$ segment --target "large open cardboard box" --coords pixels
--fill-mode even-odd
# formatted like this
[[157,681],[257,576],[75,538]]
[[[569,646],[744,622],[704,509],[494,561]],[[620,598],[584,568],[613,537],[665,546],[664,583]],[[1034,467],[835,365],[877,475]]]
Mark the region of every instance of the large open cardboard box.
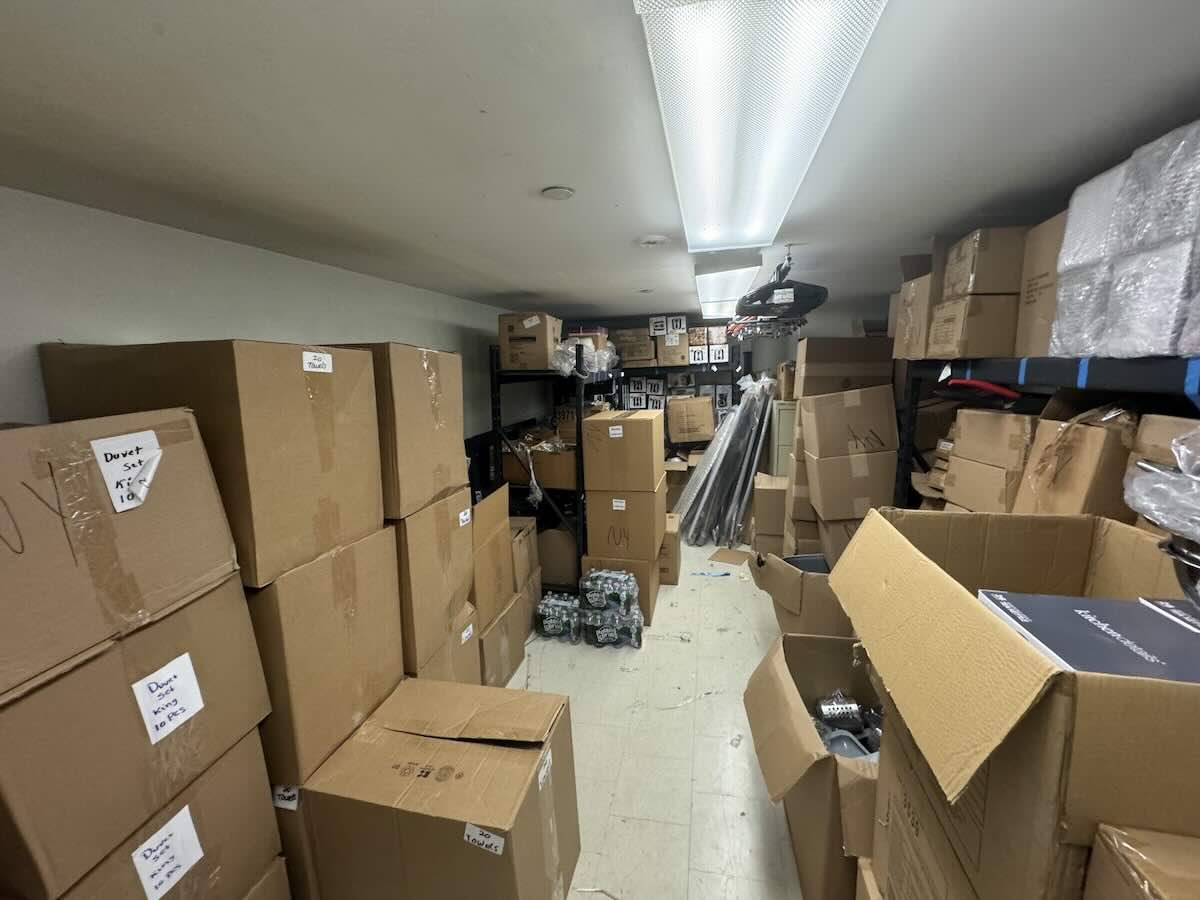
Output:
[[849,637],[853,635],[852,627],[838,600],[829,587],[827,574],[804,571],[793,566],[775,554],[753,558],[747,563],[756,586],[771,596],[780,630],[784,634],[801,634]]
[[1091,516],[1031,516],[890,510],[870,512],[829,579],[903,720],[888,719],[888,733],[897,735],[919,771],[924,789],[981,900],[1078,897],[1089,846],[1101,821],[1200,836],[1200,814],[1190,753],[1153,749],[1194,747],[1200,734],[1200,686],[1065,671],[1012,630],[975,598],[979,588],[1120,598],[1180,596],[1170,561],[1149,532]]
[[855,857],[870,856],[874,827],[875,787],[878,765],[866,758],[852,759],[829,754],[815,729],[810,711],[816,700],[840,688],[866,705],[877,702],[854,639],[805,635],[784,635],[775,643],[750,678],[743,698],[758,760],[771,800],[783,802],[803,896],[828,900],[854,900],[857,870]]

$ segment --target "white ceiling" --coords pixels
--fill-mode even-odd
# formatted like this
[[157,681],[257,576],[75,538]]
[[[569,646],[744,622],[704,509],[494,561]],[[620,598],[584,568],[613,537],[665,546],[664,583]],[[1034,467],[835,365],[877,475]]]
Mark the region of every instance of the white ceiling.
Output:
[[[268,0],[239,4],[31,0],[6,6],[0,40],[0,183],[499,305],[518,308],[545,307],[570,315],[695,309],[692,259],[687,254],[641,28],[631,0],[340,0]],[[927,249],[929,236],[982,224],[1034,221],[1059,209],[1074,184],[1176,124],[1200,116],[1200,3],[1195,0],[891,0],[781,231],[779,242],[794,241],[798,276],[829,285],[833,302],[858,303],[897,287],[897,255]],[[568,202],[543,201],[537,190],[550,184],[571,184],[578,193]],[[646,232],[672,236],[668,249],[642,250],[634,240]]]

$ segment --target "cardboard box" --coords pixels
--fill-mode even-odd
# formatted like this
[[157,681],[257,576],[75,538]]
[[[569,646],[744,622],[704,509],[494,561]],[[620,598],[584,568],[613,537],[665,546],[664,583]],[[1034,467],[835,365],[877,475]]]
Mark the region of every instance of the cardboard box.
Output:
[[483,629],[479,639],[481,678],[483,684],[499,687],[504,687],[520,666],[525,657],[524,649],[532,614],[525,616],[526,609],[518,592],[510,596],[509,602],[490,625]]
[[782,535],[787,503],[788,479],[784,476],[774,476],[760,473],[755,475],[753,486],[753,510],[756,534]]
[[927,349],[927,358],[946,359],[992,357],[1012,357],[1014,349],[1018,296],[1014,294],[972,295],[946,300],[935,308],[931,324]]
[[535,609],[542,596],[542,574],[540,568],[533,572],[519,594],[518,601],[521,616],[513,621],[520,632],[522,645],[526,644],[533,631],[533,618]]
[[958,457],[996,467],[1019,470],[1024,468],[1032,444],[1037,422],[1037,417],[980,409],[960,409],[957,415],[956,439],[953,443],[953,454]]
[[657,491],[586,491],[588,548],[592,554],[629,559],[657,561],[665,533],[666,495],[666,475],[659,480]]
[[[534,475],[542,488],[569,490],[574,491],[576,484],[576,451],[574,447],[567,447],[560,451],[537,449],[531,449],[530,454]],[[519,485],[527,485],[531,482],[529,476],[521,461],[506,449],[502,454],[502,476],[506,482]]]
[[347,547],[334,550],[280,577],[271,585],[248,596],[249,608],[273,710],[260,727],[272,783],[299,786],[399,683],[404,671],[395,530],[390,526]]
[[[0,429],[0,581],[3,585],[3,625],[0,629],[0,694],[115,636],[158,618],[215,586],[237,570],[233,542],[196,422],[187,410],[173,409],[49,426]],[[160,448],[152,483],[140,506],[118,498],[123,510],[118,512],[90,442],[124,436],[140,437],[150,431]],[[118,440],[101,447],[100,460],[131,442]],[[146,441],[132,440],[133,451],[139,455]],[[116,471],[111,482],[125,477]]]
[[1184,900],[1200,896],[1200,839],[1102,824],[1098,829],[1088,869],[1084,900]]
[[858,858],[858,875],[856,886],[855,900],[884,900],[874,873],[870,859]]
[[943,478],[943,489],[946,499],[958,506],[976,512],[1003,513],[1012,511],[1022,476],[1022,471],[1018,469],[1008,469],[971,460],[956,455],[951,457],[948,469]]
[[850,759],[828,753],[814,727],[810,710],[817,699],[840,687],[864,704],[877,702],[861,659],[855,657],[855,641],[850,638],[787,634],[777,640],[750,678],[743,699],[758,761],[771,801],[783,801],[803,896],[833,900],[853,900],[857,875],[855,857],[871,855],[877,765],[866,759]]
[[285,859],[279,856],[269,867],[260,880],[245,896],[242,900],[292,900]]
[[891,719],[885,719],[878,771],[872,867],[877,892],[890,900],[923,900],[934,897],[950,900],[979,900],[948,837],[924,792],[920,781],[900,742],[889,730]]
[[127,900],[145,897],[203,897],[218,900],[242,900],[254,892],[265,870],[272,866],[281,846],[270,801],[261,747],[256,732],[252,729],[180,794],[122,838],[118,846],[64,895],[64,900]]
[[538,551],[542,572],[542,580],[544,584],[564,587],[577,584],[580,577],[576,538],[572,533],[564,528],[553,528],[538,533]]
[[294,900],[321,900],[316,865],[315,849],[313,845],[309,811],[299,786],[273,786],[272,794],[283,854],[285,859],[290,887]]
[[782,399],[791,399],[794,395],[796,367],[795,361],[779,362],[776,373],[777,383],[776,396]]
[[789,454],[789,492],[785,509],[785,518],[794,521],[815,522],[817,517],[811,503],[807,469],[802,452],[798,459],[794,454]]
[[242,580],[249,586],[264,587],[280,575],[337,546],[347,545],[381,528],[383,518],[379,439],[372,356],[359,350],[248,341],[220,341],[114,346],[47,344],[39,348],[50,413],[55,420],[182,406],[192,409],[210,459],[236,545]]
[[466,603],[453,618],[449,631],[433,655],[412,674],[418,678],[477,685],[482,683],[481,657],[479,647],[480,633],[476,611],[472,604]]
[[661,366],[688,366],[688,344],[686,335],[676,334],[656,336],[655,340],[657,360]]
[[1013,511],[1019,513],[1063,514],[1092,514],[1130,523],[1137,517],[1124,503],[1123,479],[1129,455],[1119,431],[1099,426],[1043,420],[1039,421],[1034,442],[1013,506]]
[[639,604],[646,626],[652,625],[660,583],[660,569],[657,561],[645,561],[587,555],[582,558],[584,573],[594,570],[609,569],[629,572],[635,577],[639,588]]
[[681,564],[681,541],[679,532],[680,518],[677,514],[667,513],[663,542],[658,559],[660,584],[674,585],[678,584]]
[[462,360],[459,354],[394,343],[353,345],[372,353],[381,451],[384,515],[390,519],[402,519],[468,483],[464,436]]
[[933,303],[931,274],[903,283],[900,294],[893,353],[894,358],[919,360],[925,358]]
[[695,397],[667,397],[666,408],[667,434],[673,444],[709,441],[714,437],[716,428],[713,398],[705,395]]
[[800,570],[777,556],[767,556],[749,561],[748,565],[756,586],[771,596],[777,621],[782,634],[800,634],[851,637],[853,632],[850,622],[828,584],[828,575]]
[[498,688],[406,681],[324,766],[302,791],[311,808],[323,896],[334,898],[394,897],[399,885],[407,896],[493,898],[497,900],[566,897],[581,849],[569,707],[567,697]]
[[620,344],[636,342],[650,336],[648,327],[640,327],[621,329],[611,329],[608,333],[609,340],[616,344]]
[[473,507],[472,516],[473,560],[474,577],[470,598],[477,611],[480,629],[487,629],[511,599],[514,589],[514,563],[512,538],[509,519],[509,494],[507,485],[503,485]]
[[780,557],[786,555],[785,550],[785,535],[761,534],[752,528],[749,543],[757,554],[773,554]]
[[655,358],[640,360],[621,360],[620,366],[624,369],[658,368],[659,364]]
[[852,519],[832,520],[817,519],[817,526],[821,549],[831,569],[835,566],[862,522],[862,518],[850,518]]
[[865,338],[805,338],[800,340],[797,347],[796,370],[793,399],[891,383],[892,373],[892,341],[885,337]]
[[914,436],[914,448],[920,451],[934,450],[952,428],[960,405],[957,401],[932,399],[923,401],[918,405],[916,430]]
[[535,570],[539,568],[537,529],[536,517],[510,517],[513,569],[513,588],[517,591],[521,590]]
[[1132,457],[1149,459],[1155,462],[1173,466],[1177,464],[1171,445],[1174,438],[1179,437],[1200,427],[1200,420],[1160,415],[1145,415],[1140,418],[1133,445]]
[[817,457],[842,456],[855,453],[867,453],[898,449],[898,436],[893,392],[890,384],[877,387],[806,397],[799,401],[805,452]]
[[655,491],[665,471],[664,417],[662,411],[613,411],[597,414],[584,422],[584,482],[586,490],[627,491]]
[[546,313],[511,313],[498,316],[501,369],[509,370],[543,370],[552,368],[552,355],[556,345],[561,339],[563,321]]
[[[921,785],[981,900],[1078,896],[1088,848],[1099,822],[1110,821],[1175,833],[1200,834],[1200,818],[1189,786],[1194,782],[1190,763],[1147,752],[1142,741],[1129,736],[1153,733],[1162,746],[1190,746],[1200,714],[1200,687],[1147,679],[1124,678],[1063,671],[976,599],[978,589],[1122,598],[1180,596],[1171,563],[1152,536],[1130,526],[1091,516],[954,515],[893,509],[869,514],[829,579],[904,722],[889,715],[885,737],[900,737],[913,763],[928,772]],[[1168,720],[1160,715],[1165,703],[1174,711]]]
[[468,601],[473,581],[473,530],[470,488],[464,488],[400,522],[397,528],[404,663],[407,673],[414,674],[446,643],[455,616]]
[[708,332],[707,327],[700,326],[698,327],[689,327],[687,332],[689,346],[707,346],[708,340]]
[[119,641],[105,642],[64,670],[57,670],[0,697],[0,830],[0,896],[59,897],[261,721],[270,709],[261,665],[240,581],[232,576],[205,595]]
[[1057,261],[1065,233],[1067,215],[1065,211],[1027,231],[1025,239],[1018,319],[1014,354],[1019,357],[1049,357],[1049,344],[1052,325],[1056,315]]
[[668,510],[673,509],[678,501],[687,485],[691,472],[691,468],[687,462],[680,459],[673,458],[665,461],[665,471],[667,482],[667,498],[666,505]]
[[820,554],[822,551],[817,523],[808,521],[785,519],[781,557],[810,554]]
[[977,229],[953,245],[948,252],[943,279],[943,300],[966,295],[1018,294],[1022,286],[1022,271],[1027,227],[1007,227]]
[[805,453],[811,502],[819,519],[832,520],[862,518],[870,508],[890,505],[894,497],[897,456],[896,450],[855,455],[821,458]]
[[656,361],[656,339],[646,335],[634,340],[623,341],[616,344],[617,350],[621,361],[625,364],[635,361],[645,361],[652,362]]
[[[558,405],[554,410],[555,432],[567,444],[574,445],[578,443],[577,426],[575,409],[572,403]],[[584,405],[583,410],[584,419],[597,413],[611,409],[607,401],[601,401],[601,405]]]

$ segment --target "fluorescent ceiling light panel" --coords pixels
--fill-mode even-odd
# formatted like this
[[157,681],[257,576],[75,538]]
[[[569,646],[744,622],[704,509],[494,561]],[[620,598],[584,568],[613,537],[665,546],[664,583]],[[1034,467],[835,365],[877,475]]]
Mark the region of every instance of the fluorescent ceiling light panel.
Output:
[[697,294],[701,304],[717,301],[736,301],[748,292],[760,267],[750,267],[704,274],[695,276]]
[[733,318],[736,312],[737,300],[701,302],[701,310],[704,319]]
[[764,246],[773,243],[887,1],[883,0],[634,0],[635,9],[642,18],[689,248],[692,252]]

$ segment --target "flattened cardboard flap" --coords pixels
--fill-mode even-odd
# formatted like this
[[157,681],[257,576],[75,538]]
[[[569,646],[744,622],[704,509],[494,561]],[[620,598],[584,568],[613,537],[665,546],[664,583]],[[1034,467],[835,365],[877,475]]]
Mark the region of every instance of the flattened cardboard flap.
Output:
[[770,595],[773,601],[794,615],[799,615],[802,611],[804,586],[803,573],[774,554],[767,554],[748,561],[749,568],[756,586]]
[[533,743],[544,743],[568,700],[565,696],[438,681],[418,678],[404,680],[372,716],[376,724],[389,730],[436,738]]
[[472,511],[472,523],[473,545],[477,550],[486,543],[500,527],[508,528],[509,494],[508,484],[506,483],[475,505]]
[[1042,695],[1059,670],[979,602],[970,592],[918,550],[877,511],[872,510],[850,543],[831,576],[831,585],[850,617],[870,657],[949,801],[958,800],[975,772]]

